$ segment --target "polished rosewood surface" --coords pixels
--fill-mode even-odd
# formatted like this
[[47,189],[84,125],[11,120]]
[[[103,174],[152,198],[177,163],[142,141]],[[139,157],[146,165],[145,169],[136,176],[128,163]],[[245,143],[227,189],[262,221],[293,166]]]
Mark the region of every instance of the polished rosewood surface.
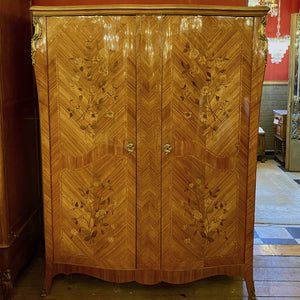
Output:
[[[83,6],[69,9],[50,8],[33,8],[36,27],[36,52],[34,56],[40,106],[43,159],[46,256],[47,267],[46,278],[48,289],[54,274],[80,272],[111,281],[121,282],[134,280],[148,285],[159,282],[183,283],[218,274],[239,275],[245,277],[250,294],[253,287],[252,265],[257,137],[260,99],[266,54],[264,30],[264,9],[232,9],[205,7],[136,7],[100,7],[88,8],[86,16]],[[221,10],[224,16],[215,16]],[[75,11],[78,16],[70,15]]]

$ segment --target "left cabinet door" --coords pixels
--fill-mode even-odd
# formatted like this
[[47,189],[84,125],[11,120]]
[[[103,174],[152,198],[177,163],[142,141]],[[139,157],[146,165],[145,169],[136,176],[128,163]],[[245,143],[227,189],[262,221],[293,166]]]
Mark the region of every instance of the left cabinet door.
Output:
[[136,258],[136,155],[134,150],[126,145],[136,143],[136,115],[135,18],[131,16],[99,16],[77,17],[47,17],[48,84],[49,82],[49,111],[51,162],[53,236],[54,263],[73,264],[108,269],[135,269]]

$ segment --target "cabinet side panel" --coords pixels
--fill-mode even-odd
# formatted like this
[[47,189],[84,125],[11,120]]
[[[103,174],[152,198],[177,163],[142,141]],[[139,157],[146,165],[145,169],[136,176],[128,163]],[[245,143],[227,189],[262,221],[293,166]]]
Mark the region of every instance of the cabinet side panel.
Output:
[[161,138],[161,61],[162,37],[161,30],[162,20],[160,16],[137,16],[137,68],[138,112],[137,125],[138,130],[137,137],[138,147],[137,152],[138,158],[137,205],[137,265],[139,269],[160,269],[160,250],[161,214],[161,155],[162,151]]
[[134,269],[136,262],[135,226],[136,200],[136,154],[126,152],[126,146],[130,143],[135,144],[136,127],[135,122],[136,115],[135,94],[135,17],[111,16],[92,16],[90,17],[51,17],[48,21],[48,40],[50,99],[50,118],[53,197],[54,258],[56,262],[113,269]]
[[249,110],[250,86],[251,80],[252,18],[215,17],[197,16],[168,16],[164,18],[163,109],[163,140],[169,141],[172,146],[172,152],[163,158],[163,231],[162,250],[164,259],[162,264],[164,269],[191,269],[229,264],[244,264],[247,181]]
[[254,221],[255,213],[255,200],[256,178],[257,156],[257,148],[260,108],[261,98],[265,68],[266,42],[266,37],[264,34],[265,18],[254,18],[253,35],[252,61],[251,86],[251,92],[250,113],[249,136],[248,153],[249,151],[248,162],[248,178],[247,201],[246,235],[245,263],[248,267],[250,280],[252,280],[253,250]]
[[38,93],[40,124],[41,143],[42,165],[42,176],[43,194],[44,216],[45,245],[46,259],[47,263],[53,262],[53,248],[52,225],[52,208],[51,185],[51,173],[50,148],[49,111],[48,82],[48,72],[47,49],[46,39],[47,17],[36,17],[38,27],[41,31],[41,35],[37,42],[36,46],[37,50],[34,57],[35,61],[34,68]]

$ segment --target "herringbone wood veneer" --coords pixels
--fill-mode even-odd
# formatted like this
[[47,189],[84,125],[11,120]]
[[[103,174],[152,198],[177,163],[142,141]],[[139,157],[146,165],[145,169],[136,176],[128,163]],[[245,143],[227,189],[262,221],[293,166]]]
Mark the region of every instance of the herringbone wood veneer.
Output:
[[244,90],[242,82],[250,83],[249,74],[243,72],[243,64],[251,63],[251,47],[247,47],[252,34],[252,26],[245,26],[253,21],[249,18],[238,20],[234,18],[188,17],[169,17],[164,18],[164,37],[167,47],[164,58],[163,101],[163,141],[169,141],[173,146],[174,154],[163,157],[163,245],[163,268],[180,270],[231,263],[240,264],[244,262],[245,215],[240,213],[246,208],[247,158],[248,150],[244,144],[248,142],[248,133],[242,130],[248,126],[247,114],[241,94],[248,100],[250,96],[249,89]]
[[[136,281],[147,284],[160,282],[183,283],[218,274],[241,275],[246,279],[249,294],[253,292],[252,258],[253,240],[256,151],[259,107],[264,68],[262,21],[265,10],[223,11],[221,17],[213,16],[216,12],[199,7],[195,16],[195,8],[183,11],[163,8],[159,14],[151,14],[147,8],[125,11],[107,16],[106,9],[96,8],[94,17],[90,10],[84,16],[67,16],[72,13],[68,10],[65,17],[55,15],[39,18],[43,35],[38,39],[35,70],[37,78],[40,106],[42,143],[46,254],[46,286],[50,288],[52,277],[59,273],[80,272],[115,282]],[[38,8],[36,15],[43,14]]]
[[130,269],[135,268],[135,180],[136,173],[135,156],[125,151],[126,144],[135,140],[135,96],[134,39],[129,35],[134,29],[134,18],[122,17],[90,17],[86,19],[70,18],[49,18],[48,23],[48,32],[47,37],[49,64],[50,128],[51,148],[53,217],[56,221],[53,225],[54,255],[55,262],[84,265],[106,268]]

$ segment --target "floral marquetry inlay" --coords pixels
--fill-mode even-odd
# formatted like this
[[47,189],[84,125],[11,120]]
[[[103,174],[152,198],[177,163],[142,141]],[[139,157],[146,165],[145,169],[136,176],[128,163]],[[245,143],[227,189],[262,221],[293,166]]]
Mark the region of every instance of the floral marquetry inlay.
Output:
[[185,191],[187,195],[186,199],[183,203],[185,214],[190,218],[190,222],[182,226],[186,236],[183,243],[187,244],[192,243],[194,239],[203,239],[207,242],[211,243],[215,241],[216,236],[223,235],[225,240],[228,240],[226,232],[223,228],[226,221],[227,207],[227,202],[219,197],[220,189],[211,189],[205,182],[204,178],[199,177],[194,181],[190,183]]
[[[221,123],[226,119],[228,119],[231,109],[227,108],[228,100],[224,95],[224,92],[230,84],[225,67],[226,63],[229,59],[225,56],[216,56],[213,50],[213,45],[209,42],[205,55],[201,54],[199,50],[193,47],[187,42],[183,50],[183,54],[187,55],[191,63],[187,62],[181,61],[182,73],[186,78],[181,87],[182,92],[180,97],[182,101],[186,101],[194,103],[197,107],[197,111],[199,115],[201,127],[205,135],[209,134],[216,131]],[[189,119],[193,116],[191,112],[183,112],[183,116],[187,119]],[[199,79],[204,77],[205,80],[203,84]]]
[[110,224],[108,221],[109,216],[113,215],[115,204],[110,197],[113,190],[110,180],[102,182],[100,176],[94,176],[94,182],[89,187],[85,188],[80,187],[78,190],[80,196],[73,204],[73,219],[74,228],[71,229],[70,233],[70,237],[73,238],[77,236],[81,238],[86,242],[91,241],[99,235],[107,235],[107,241],[111,243],[114,242],[114,237],[108,234],[115,230],[114,224]]
[[114,118],[114,112],[106,109],[106,101],[116,101],[118,97],[117,92],[118,87],[113,81],[109,80],[109,76],[116,73],[119,64],[118,60],[111,62],[109,58],[110,57],[110,53],[115,51],[98,47],[95,55],[94,47],[94,41],[88,40],[86,43],[86,56],[78,57],[71,57],[70,60],[73,65],[73,69],[70,80],[70,86],[74,93],[74,97],[69,100],[69,105],[67,109],[70,118],[76,120],[81,130],[82,130],[91,137],[95,136],[100,117],[100,111],[104,111],[104,117],[112,119]]

